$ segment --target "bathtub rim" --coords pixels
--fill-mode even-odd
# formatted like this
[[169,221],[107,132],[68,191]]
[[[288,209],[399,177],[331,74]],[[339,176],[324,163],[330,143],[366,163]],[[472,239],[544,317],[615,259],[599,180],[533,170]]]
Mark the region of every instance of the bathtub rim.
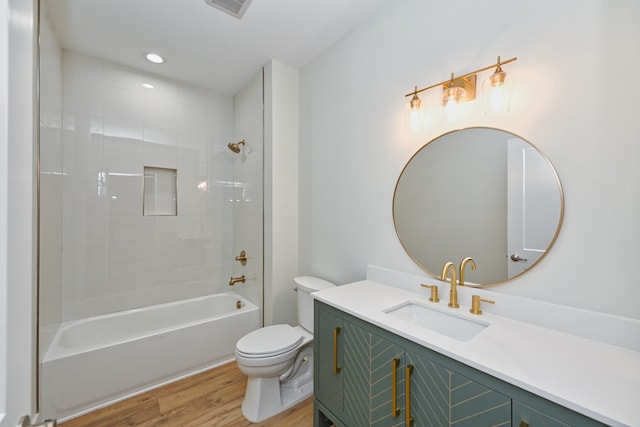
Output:
[[[114,346],[152,336],[160,336],[187,327],[213,321],[236,314],[259,310],[259,307],[240,294],[232,291],[224,292],[142,307],[115,312],[62,322],[57,329],[50,345],[40,363],[43,364],[64,358]],[[118,340],[79,347],[70,347],[59,346],[64,332],[77,325],[89,323],[93,321],[105,319],[167,307],[186,304],[220,296],[232,296],[242,302],[241,308],[196,320],[188,322],[184,322],[164,328],[151,329],[145,334],[138,334]]]

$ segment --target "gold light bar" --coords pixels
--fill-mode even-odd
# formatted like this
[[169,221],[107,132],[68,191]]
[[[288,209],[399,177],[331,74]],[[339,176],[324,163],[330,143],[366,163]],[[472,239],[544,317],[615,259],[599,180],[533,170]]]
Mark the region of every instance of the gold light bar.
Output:
[[[405,97],[417,97],[417,94],[442,85],[445,90],[451,86],[461,87],[465,88],[472,84],[475,90],[475,85],[476,74],[497,67],[516,61],[517,57],[512,58],[502,62],[498,56],[498,61],[494,64],[473,71],[460,76],[454,77],[453,72],[450,79],[419,89],[415,88],[412,92],[405,94]],[[473,99],[475,98],[475,92],[474,90]],[[473,76],[472,79],[468,77]],[[473,85],[471,82],[473,79]]]

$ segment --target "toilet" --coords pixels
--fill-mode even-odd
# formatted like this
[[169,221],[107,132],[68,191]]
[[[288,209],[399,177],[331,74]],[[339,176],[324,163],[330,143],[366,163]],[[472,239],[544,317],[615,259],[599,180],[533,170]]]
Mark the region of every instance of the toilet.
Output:
[[237,342],[235,352],[237,365],[240,371],[248,376],[247,386],[242,406],[242,413],[247,420],[257,423],[277,414],[311,396],[313,391],[313,301],[312,292],[333,287],[334,284],[315,277],[303,276],[294,278],[297,294],[297,314],[299,326],[280,324],[264,327],[247,334]]

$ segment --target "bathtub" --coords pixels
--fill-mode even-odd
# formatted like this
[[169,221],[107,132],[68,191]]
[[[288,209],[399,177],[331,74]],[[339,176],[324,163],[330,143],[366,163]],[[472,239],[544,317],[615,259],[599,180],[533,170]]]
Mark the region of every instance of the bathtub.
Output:
[[244,335],[260,326],[259,308],[247,300],[232,292],[225,293],[66,322],[61,324],[41,364],[42,386],[42,399],[41,412],[45,418],[55,418],[64,421],[148,390],[233,360],[236,341]]

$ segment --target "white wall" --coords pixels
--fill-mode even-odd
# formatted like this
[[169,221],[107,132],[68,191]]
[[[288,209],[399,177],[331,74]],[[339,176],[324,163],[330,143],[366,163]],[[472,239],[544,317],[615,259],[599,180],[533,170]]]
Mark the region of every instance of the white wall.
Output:
[[293,279],[298,273],[299,250],[298,243],[299,228],[298,219],[298,147],[299,143],[298,110],[298,70],[276,61],[271,61],[265,68],[265,255],[265,325],[281,323],[297,324],[295,287]]
[[534,270],[508,284],[493,288],[497,292],[506,292],[577,307],[639,318],[640,287],[635,276],[639,253],[635,242],[640,234],[640,199],[637,187],[640,182],[640,129],[635,124],[640,88],[621,77],[640,66],[640,52],[634,42],[640,39],[640,3],[633,0],[586,0],[515,2],[505,0],[441,2],[394,0],[300,71],[301,175],[301,270],[340,283],[363,279],[367,263],[412,272],[419,272],[397,240],[390,214],[394,185],[407,159],[426,142],[454,127],[438,121],[437,90],[424,94],[423,105],[432,105],[428,127],[415,133],[408,130],[406,92],[447,79],[451,72],[464,73],[493,63],[498,55],[507,58],[518,56],[518,61],[504,67],[519,76],[510,114],[499,116],[485,116],[478,101],[460,127],[489,126],[506,129],[532,142],[551,159],[560,177],[565,193],[564,226],[552,251]]
[[[233,133],[233,99],[210,90],[157,76],[65,50],[63,56],[63,157],[64,169],[63,192],[63,321],[117,311],[227,290],[232,256],[225,211],[232,207],[222,201],[230,198],[233,188],[223,184],[232,178],[231,154],[226,147]],[[177,216],[143,216],[143,166],[177,169]],[[153,84],[154,89],[145,89],[141,85],[144,81]]]

